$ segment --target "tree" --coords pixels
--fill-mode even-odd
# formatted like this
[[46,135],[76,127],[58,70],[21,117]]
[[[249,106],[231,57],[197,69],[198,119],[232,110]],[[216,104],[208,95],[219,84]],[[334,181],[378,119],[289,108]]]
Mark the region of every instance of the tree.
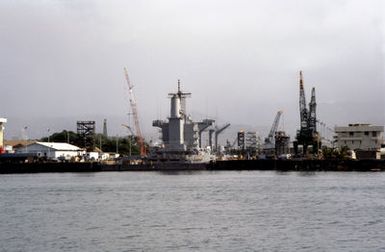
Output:
[[78,136],[75,132],[71,131],[64,130],[61,132],[54,133],[48,137],[44,137],[40,139],[41,141],[46,142],[61,142],[68,143],[76,145],[79,141],[79,137]]
[[329,148],[325,146],[322,149],[322,154],[325,160],[326,159],[349,159],[350,157],[349,152],[349,148],[346,146],[345,146],[341,148]]
[[139,155],[140,151],[137,140],[134,136],[122,137],[106,137],[102,134],[97,134],[96,137],[96,144],[102,151],[107,152],[114,152],[119,151],[117,152],[123,155],[129,155],[130,153],[130,145],[131,147],[131,155]]
[[[118,149],[118,153],[124,155],[129,155],[131,151],[131,155],[140,155],[140,149],[138,145],[138,139],[134,136],[130,135],[125,137],[107,137],[102,134],[95,134],[95,145],[104,152],[116,152]],[[80,138],[79,135],[72,131],[64,130],[61,132],[54,133],[48,137],[44,137],[39,140],[46,142],[50,141],[51,142],[60,142],[69,143],[78,146],[82,146],[83,139]]]

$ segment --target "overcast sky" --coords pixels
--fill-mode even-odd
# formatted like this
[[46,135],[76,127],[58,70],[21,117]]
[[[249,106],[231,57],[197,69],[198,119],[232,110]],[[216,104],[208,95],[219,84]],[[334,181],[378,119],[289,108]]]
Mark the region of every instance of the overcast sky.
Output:
[[6,138],[17,137],[24,126],[28,126],[28,136],[37,138],[45,134],[47,128],[60,131],[65,128],[75,130],[76,120],[96,120],[100,132],[103,118],[109,119],[110,134],[125,134],[120,124],[126,122],[129,108],[123,66],[128,69],[138,104],[143,131],[148,136],[156,134],[157,130],[151,126],[153,119],[166,119],[169,113],[168,93],[177,90],[177,79],[181,79],[183,89],[193,95],[188,101],[188,111],[196,121],[208,117],[216,119],[219,125],[230,122],[236,132],[238,127],[257,127],[269,129],[278,110],[284,110],[285,130],[293,135],[299,124],[298,101],[298,72],[303,69],[307,99],[309,103],[311,87],[316,87],[319,119],[331,127],[357,122],[364,122],[383,125],[385,120],[385,79],[384,75],[385,49],[385,6],[382,1],[326,0],[261,0],[257,1],[237,0],[164,0],[98,1],[42,0],[29,1],[1,0],[0,6],[0,117],[8,118]]

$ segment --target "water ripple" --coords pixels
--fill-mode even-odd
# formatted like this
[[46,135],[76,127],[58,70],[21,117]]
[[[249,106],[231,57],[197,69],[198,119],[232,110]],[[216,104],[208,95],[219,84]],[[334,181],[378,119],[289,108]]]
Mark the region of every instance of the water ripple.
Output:
[[0,251],[198,251],[385,251],[383,241],[385,213],[385,177],[366,173],[283,173],[251,171],[243,172],[155,173],[97,173],[85,176],[77,174],[32,174],[0,176],[0,242]]

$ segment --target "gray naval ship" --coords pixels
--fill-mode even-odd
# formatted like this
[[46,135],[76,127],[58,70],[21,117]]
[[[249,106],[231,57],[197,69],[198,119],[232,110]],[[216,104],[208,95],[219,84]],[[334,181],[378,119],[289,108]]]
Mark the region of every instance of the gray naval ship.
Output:
[[152,126],[160,128],[161,138],[162,144],[153,148],[147,160],[156,168],[179,168],[187,168],[191,169],[196,168],[200,169],[209,163],[215,161],[215,155],[212,154],[210,147],[202,148],[202,133],[205,131],[215,123],[215,121],[211,119],[207,119],[197,122],[193,121],[190,115],[188,115],[186,108],[186,98],[190,97],[191,93],[182,92],[180,88],[180,82],[178,79],[178,89],[176,93],[169,93],[169,97],[171,102],[170,111],[170,115],[167,120],[154,120]]

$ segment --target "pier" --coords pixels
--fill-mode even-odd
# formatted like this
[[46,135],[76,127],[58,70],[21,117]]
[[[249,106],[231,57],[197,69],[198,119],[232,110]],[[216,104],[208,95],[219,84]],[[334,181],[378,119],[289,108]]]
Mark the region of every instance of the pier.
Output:
[[169,163],[165,164],[159,163],[129,164],[106,164],[99,162],[48,162],[42,163],[38,162],[32,163],[26,163],[4,162],[4,159],[0,164],[0,174],[29,173],[52,173],[75,172],[129,172],[152,171],[185,171],[206,170],[210,171],[231,170],[235,170],[239,171],[246,170],[265,170],[288,171],[320,171],[329,172],[327,171],[349,172],[353,171],[358,172],[372,172],[385,171],[385,160],[377,160],[366,160],[238,160],[220,161],[204,164],[200,163],[194,164],[180,164],[176,163],[171,165]]

